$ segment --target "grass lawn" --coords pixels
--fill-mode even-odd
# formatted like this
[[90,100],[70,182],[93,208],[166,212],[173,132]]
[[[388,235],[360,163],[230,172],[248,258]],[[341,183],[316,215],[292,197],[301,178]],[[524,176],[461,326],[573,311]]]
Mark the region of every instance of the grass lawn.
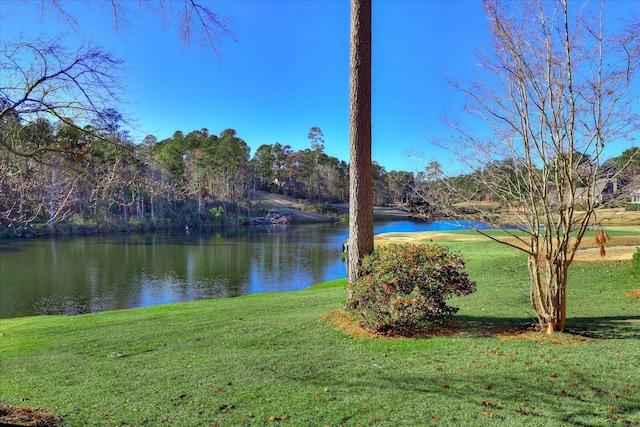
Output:
[[446,242],[467,260],[469,276],[479,284],[477,293],[451,302],[460,308],[454,327],[428,338],[398,339],[353,337],[320,316],[342,308],[345,300],[344,279],[302,291],[256,295],[67,317],[51,316],[0,320],[0,401],[6,404],[45,408],[63,417],[61,424],[69,426],[287,426],[486,426],[603,426],[640,424],[640,299],[632,291],[640,289],[640,284],[630,276],[631,261],[577,263],[570,268],[568,332],[548,338],[525,330],[534,323],[528,300],[528,279],[524,256],[509,248],[481,240]]

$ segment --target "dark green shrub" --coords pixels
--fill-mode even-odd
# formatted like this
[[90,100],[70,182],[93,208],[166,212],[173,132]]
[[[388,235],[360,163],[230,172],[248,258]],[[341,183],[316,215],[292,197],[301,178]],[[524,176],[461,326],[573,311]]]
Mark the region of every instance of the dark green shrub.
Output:
[[633,254],[632,259],[632,276],[635,278],[640,279],[640,248],[638,248],[636,252]]
[[448,248],[436,245],[390,245],[377,248],[373,253],[365,257],[359,270],[359,279],[349,286],[350,298],[347,303],[347,307],[360,313],[362,325],[383,334],[398,335],[409,335],[441,326],[451,319],[458,309],[447,305],[445,300],[453,295],[463,296],[476,291],[476,285],[463,271],[465,264],[460,256],[451,252]]

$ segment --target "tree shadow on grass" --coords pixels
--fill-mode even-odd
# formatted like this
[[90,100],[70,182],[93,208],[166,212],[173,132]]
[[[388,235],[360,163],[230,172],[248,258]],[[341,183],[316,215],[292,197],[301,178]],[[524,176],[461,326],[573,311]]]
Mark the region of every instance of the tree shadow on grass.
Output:
[[613,316],[611,317],[592,317],[572,318],[568,319],[565,332],[572,334],[595,339],[640,339],[640,316]]
[[[640,339],[640,316],[613,316],[609,317],[583,317],[569,318],[563,334],[590,339]],[[458,334],[467,335],[471,337],[489,337],[493,336],[508,337],[541,334],[537,329],[535,322],[531,319],[523,318],[496,318],[486,317],[482,318],[469,316],[457,316],[454,320]]]
[[[409,391],[413,394],[406,402],[418,402],[425,398],[431,403],[437,401],[439,405],[424,405],[426,421],[424,425],[439,425],[450,422],[460,425],[491,425],[483,420],[489,418],[496,422],[504,421],[506,425],[549,425],[590,426],[616,423],[625,425],[636,424],[639,407],[636,400],[632,395],[636,389],[622,383],[619,388],[601,389],[602,385],[595,375],[589,375],[579,378],[557,374],[553,365],[541,365],[532,370],[530,377],[498,371],[488,368],[480,370],[450,369],[443,368],[443,377],[436,378],[413,374],[381,373],[378,381],[362,384],[371,390],[377,390],[382,395],[397,392],[401,393]],[[465,422],[455,417],[465,412]],[[446,410],[457,407],[458,412]]]
[[[536,325],[533,319],[529,318],[504,318],[467,316],[461,315],[454,318],[451,323],[449,331],[445,330],[441,332],[448,332],[453,335],[464,337],[470,337],[475,338],[528,334],[537,332]],[[438,333],[437,335],[446,335]]]
[[[446,326],[438,329],[417,334],[406,338],[428,338],[448,336],[463,338],[485,338],[498,337],[502,339],[532,339],[545,341],[550,340],[557,343],[574,344],[593,339],[640,339],[640,316],[623,316],[570,318],[567,322],[567,327],[562,334],[547,334],[538,330],[536,323],[532,318],[519,318],[476,317],[475,316],[457,316]],[[363,338],[382,337],[373,332],[360,327],[356,314],[343,310],[337,310],[321,316],[326,320],[347,334],[356,337]],[[386,338],[400,338],[387,336]]]

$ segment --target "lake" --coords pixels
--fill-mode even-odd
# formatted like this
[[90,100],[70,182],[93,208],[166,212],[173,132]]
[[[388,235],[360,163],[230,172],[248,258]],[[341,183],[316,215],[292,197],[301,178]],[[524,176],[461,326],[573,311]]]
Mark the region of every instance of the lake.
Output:
[[[158,233],[0,240],[0,318],[45,314],[71,314],[128,308],[212,298],[231,297],[255,293],[299,290],[321,282],[346,277],[346,264],[341,258],[341,245],[348,235],[347,224],[318,224],[283,227],[273,226],[216,229],[205,232],[162,232]],[[397,221],[376,223],[374,233],[461,229],[455,223],[446,221],[424,222]]]

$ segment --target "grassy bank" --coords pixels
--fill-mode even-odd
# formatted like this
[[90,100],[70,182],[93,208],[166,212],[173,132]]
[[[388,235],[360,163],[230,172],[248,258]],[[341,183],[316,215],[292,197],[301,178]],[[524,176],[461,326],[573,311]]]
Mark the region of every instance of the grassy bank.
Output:
[[632,291],[640,287],[629,274],[630,261],[574,264],[569,291],[569,332],[550,338],[524,332],[533,322],[528,302],[526,266],[522,255],[508,248],[483,241],[452,241],[446,243],[467,258],[469,275],[479,283],[476,294],[452,302],[460,308],[456,326],[431,338],[407,339],[357,338],[344,333],[320,316],[342,308],[345,298],[344,281],[337,281],[303,291],[260,295],[67,317],[54,316],[0,320],[0,401],[8,404],[47,408],[63,417],[63,426],[165,425],[188,426],[340,426],[519,425],[542,426],[577,425],[602,426],[640,423],[640,301]]

